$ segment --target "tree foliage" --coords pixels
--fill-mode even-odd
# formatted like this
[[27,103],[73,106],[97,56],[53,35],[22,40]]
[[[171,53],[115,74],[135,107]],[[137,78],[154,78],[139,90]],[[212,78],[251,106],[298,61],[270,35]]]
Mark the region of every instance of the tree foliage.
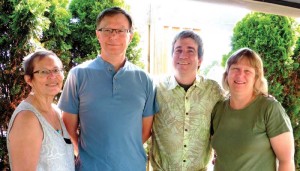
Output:
[[[101,1],[83,0],[73,0],[69,7],[69,0],[0,0],[0,85],[0,170],[4,170],[8,168],[8,160],[6,142],[6,132],[9,120],[16,106],[25,98],[29,91],[29,87],[25,83],[23,78],[22,61],[24,57],[39,48],[45,48],[53,51],[62,59],[66,72],[75,65],[91,58],[95,58],[100,48],[95,36],[95,22],[97,16],[103,9],[114,6],[119,6],[128,9],[122,0],[115,1],[105,0]],[[140,63],[141,50],[138,48],[139,36],[136,32],[126,54],[131,62],[136,64]]]
[[243,18],[235,27],[232,39],[232,51],[223,56],[222,64],[224,65],[229,56],[238,49],[244,47],[248,47],[259,53],[263,60],[265,75],[269,84],[269,93],[276,97],[277,101],[281,102],[291,120],[294,131],[295,141],[295,150],[296,148],[295,160],[297,168],[300,169],[300,131],[299,120],[300,116],[299,81],[299,58],[300,40],[296,41],[299,34],[299,25],[291,18],[282,16],[259,13],[250,13]]

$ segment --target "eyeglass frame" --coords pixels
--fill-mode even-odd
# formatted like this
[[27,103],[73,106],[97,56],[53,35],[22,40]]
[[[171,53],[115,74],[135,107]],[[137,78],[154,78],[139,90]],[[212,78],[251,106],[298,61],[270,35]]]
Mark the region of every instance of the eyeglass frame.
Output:
[[[124,33],[124,35],[128,33],[132,33],[132,30],[130,29],[119,29],[105,28],[100,28],[98,29],[97,30],[97,31],[102,32],[104,35],[109,36],[113,35],[113,32],[117,33],[115,34],[119,36],[123,34],[121,33]],[[110,31],[108,32],[104,32],[104,29],[107,31]]]
[[[37,73],[41,76],[46,77],[50,75],[52,73],[54,75],[58,75],[63,73],[64,69],[62,68],[56,68],[52,70],[46,69],[37,70],[33,72],[32,71],[32,75],[36,74]],[[47,73],[41,73],[41,71],[47,71]]]

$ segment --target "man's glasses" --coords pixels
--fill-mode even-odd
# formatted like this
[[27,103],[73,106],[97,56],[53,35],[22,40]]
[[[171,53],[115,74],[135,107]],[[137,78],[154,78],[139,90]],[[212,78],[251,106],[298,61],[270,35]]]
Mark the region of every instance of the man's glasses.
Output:
[[59,75],[63,73],[63,69],[57,68],[52,70],[44,69],[38,70],[33,72],[33,74],[38,74],[43,77],[47,77],[48,76],[52,73],[54,75]]
[[105,28],[101,28],[97,30],[101,32],[106,36],[110,36],[113,35],[113,32],[117,33],[115,34],[119,36],[124,36],[128,33],[132,31],[128,29],[117,29]]

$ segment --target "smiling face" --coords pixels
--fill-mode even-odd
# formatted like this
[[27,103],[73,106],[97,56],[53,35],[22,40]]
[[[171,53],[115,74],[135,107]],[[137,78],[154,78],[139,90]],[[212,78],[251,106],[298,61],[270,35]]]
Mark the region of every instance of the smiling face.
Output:
[[246,58],[242,58],[236,63],[231,65],[228,71],[227,81],[228,81],[229,88],[231,95],[252,95],[254,91],[254,86],[256,79],[256,73],[255,68],[253,68],[250,64],[249,60]]
[[197,71],[200,66],[201,62],[201,61],[198,57],[198,46],[196,42],[191,38],[182,38],[184,39],[179,39],[175,42],[174,46],[173,57],[173,66],[175,70],[175,77],[196,77]]
[[[56,74],[53,73],[53,70],[62,68],[62,64],[60,60],[56,57],[50,55],[43,58],[38,58],[34,59],[33,64],[33,72],[35,72],[31,78],[28,74],[24,76],[26,82],[31,86],[32,90],[35,94],[35,95],[39,95],[47,97],[48,96],[53,97],[58,94],[61,90],[63,83],[64,76],[62,71]],[[52,71],[49,75],[42,74],[35,71],[39,71],[42,70],[50,70]]]
[[129,32],[125,34],[117,34],[115,31],[110,35],[105,34],[104,32],[98,31],[100,28],[113,29],[122,29],[131,30],[130,25],[128,20],[124,14],[114,14],[116,15],[109,16],[105,16],[101,21],[96,31],[96,34],[99,42],[101,46],[101,55],[106,61],[110,61],[110,58],[115,56],[118,57],[125,57],[126,51],[127,48],[133,36],[134,35],[130,32]]

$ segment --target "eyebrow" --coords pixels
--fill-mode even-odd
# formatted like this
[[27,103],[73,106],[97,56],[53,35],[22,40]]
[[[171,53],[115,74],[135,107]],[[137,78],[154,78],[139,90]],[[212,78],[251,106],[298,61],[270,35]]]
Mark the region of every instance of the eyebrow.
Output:
[[[197,50],[193,47],[191,46],[188,46],[187,49]],[[175,49],[181,49],[182,47],[183,46],[179,46],[175,47]]]

